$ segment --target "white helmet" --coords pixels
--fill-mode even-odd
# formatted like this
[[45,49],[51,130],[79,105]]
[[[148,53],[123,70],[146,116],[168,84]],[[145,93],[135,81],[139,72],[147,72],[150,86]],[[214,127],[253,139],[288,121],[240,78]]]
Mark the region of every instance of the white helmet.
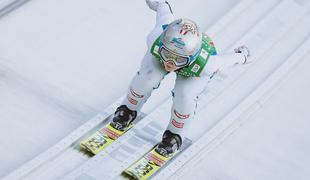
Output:
[[173,61],[177,67],[184,67],[188,65],[195,60],[198,56],[201,50],[202,40],[202,35],[196,23],[188,19],[178,19],[169,24],[162,34],[160,39],[161,43],[159,53],[164,61]]

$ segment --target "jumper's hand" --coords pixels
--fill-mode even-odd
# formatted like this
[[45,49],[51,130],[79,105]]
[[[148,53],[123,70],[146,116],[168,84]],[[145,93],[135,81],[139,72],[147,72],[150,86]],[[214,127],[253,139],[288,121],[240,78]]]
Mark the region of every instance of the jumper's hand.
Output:
[[153,11],[157,11],[158,5],[161,3],[167,3],[166,0],[146,0],[146,2],[150,9],[155,10]]
[[243,45],[239,47],[234,49],[234,52],[237,53],[242,53],[240,54],[244,55],[245,59],[243,63],[244,64],[250,63],[248,60],[250,56],[251,56],[250,51],[248,47],[244,45]]

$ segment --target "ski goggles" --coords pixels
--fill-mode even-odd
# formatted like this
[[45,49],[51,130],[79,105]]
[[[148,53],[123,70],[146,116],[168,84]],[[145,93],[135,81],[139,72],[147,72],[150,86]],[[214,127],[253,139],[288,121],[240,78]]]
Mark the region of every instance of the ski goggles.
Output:
[[159,54],[163,60],[163,61],[167,62],[169,61],[173,61],[176,66],[177,67],[181,68],[186,66],[190,64],[192,62],[197,58],[201,51],[201,48],[195,55],[189,56],[183,56],[175,53],[171,51],[163,45],[161,45],[159,49]]
[[178,67],[184,67],[188,65],[189,65],[190,61],[190,56],[182,56],[175,53],[171,51],[164,46],[161,46],[159,50],[159,53],[161,57],[163,60],[163,61],[167,62],[169,61],[173,61],[177,68]]

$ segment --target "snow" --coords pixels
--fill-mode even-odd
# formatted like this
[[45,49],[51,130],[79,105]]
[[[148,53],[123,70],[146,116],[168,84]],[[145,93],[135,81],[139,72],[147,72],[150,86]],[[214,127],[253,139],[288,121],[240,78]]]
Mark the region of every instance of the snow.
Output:
[[[141,58],[145,50],[145,37],[154,24],[154,13],[147,9],[144,1],[117,1],[47,0],[43,1],[33,0],[0,19],[0,85],[0,177],[4,176],[46,150],[116,100],[125,93],[129,82],[139,66]],[[246,118],[238,129],[211,151],[203,150],[187,164],[176,173],[183,179],[240,180],[309,179],[310,158],[309,129],[310,85],[308,67],[309,47],[305,54],[281,81],[275,84],[276,88],[268,93],[263,100],[256,101],[258,111]],[[213,34],[221,49],[228,49],[237,42],[245,42],[256,50],[252,51],[260,60],[249,68],[231,88],[223,93],[214,101],[203,104],[207,107],[201,114],[206,116],[192,126],[197,126],[194,136],[210,128],[227,113],[253,90],[259,79],[268,79],[270,71],[274,70],[302,45],[304,41],[309,40],[309,11],[310,3],[306,0],[264,0],[251,3],[249,16],[238,17],[237,21],[229,22],[230,28]],[[187,1],[183,0],[170,0],[176,16],[189,17],[197,21],[203,29],[209,28],[239,1],[222,0],[218,1],[202,0]],[[167,78],[150,102],[161,101],[156,94],[165,93],[165,97],[170,96],[171,80]],[[228,36],[222,36],[224,32],[239,32]],[[296,3],[301,4],[307,11],[302,10]],[[75,155],[68,151],[62,155]],[[59,166],[57,171],[67,171]],[[4,5],[9,0],[0,0]],[[42,171],[39,177],[44,177],[44,171]],[[224,113],[216,113],[222,108]],[[209,122],[209,126],[200,126]],[[251,82],[247,79],[254,76]],[[284,13],[287,9],[291,9],[288,13]],[[94,173],[102,173],[95,169]],[[32,176],[38,178],[38,173]],[[233,97],[230,93],[236,93]]]
[[[40,1],[32,0],[8,15],[0,19],[0,119],[0,153],[0,178],[10,172],[50,147],[103,109],[125,93],[129,82],[136,71],[145,50],[145,38],[148,32],[152,28],[154,21],[154,13],[147,9],[144,2],[120,1],[105,1],[93,0],[89,1],[75,0],[50,0]],[[216,2],[202,0],[184,1],[171,1],[175,12],[176,16],[188,17],[197,21],[204,30],[212,25],[238,1],[221,0]]]
[[258,111],[249,118],[248,122],[244,124],[222,144],[216,148],[210,153],[200,156],[200,159],[193,168],[200,171],[201,173],[184,169],[185,179],[189,178],[194,179],[201,179],[201,178],[221,180],[230,179],[251,179],[255,180],[272,179],[290,180],[292,179],[305,180],[309,179],[310,175],[308,168],[310,165],[309,150],[310,152],[309,135],[309,130],[310,124],[309,120],[310,114],[309,110],[310,104],[310,97],[307,95],[310,89],[309,73],[308,69],[309,63],[309,52],[294,68],[272,93],[266,104]]

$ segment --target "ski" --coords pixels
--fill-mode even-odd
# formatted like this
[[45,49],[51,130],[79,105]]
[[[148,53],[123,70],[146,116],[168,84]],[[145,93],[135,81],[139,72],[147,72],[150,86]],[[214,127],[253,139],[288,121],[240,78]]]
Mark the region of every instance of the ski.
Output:
[[95,132],[95,133],[88,137],[80,143],[80,147],[86,150],[95,155],[102,151],[117,139],[133,127],[134,126],[133,122],[125,131],[120,131],[111,126],[111,124],[109,123],[102,128]]
[[179,151],[177,151],[168,157],[162,155],[156,151],[156,149],[158,145],[155,146],[149,151],[124,171],[123,172],[124,175],[129,177],[132,178],[142,180],[148,179],[158,172],[158,171],[168,163],[175,157],[185,149],[190,146],[191,142],[191,140],[185,138],[184,145]]
[[123,131],[118,130],[113,127],[110,123],[112,119],[113,116],[110,116],[105,120],[102,122],[107,122],[109,123],[104,123],[98,126],[89,134],[88,134],[82,138],[80,139],[82,139],[79,143],[79,147],[84,150],[91,153],[92,155],[96,155],[102,151],[127,132],[132,128],[134,127],[134,125],[141,121],[147,114],[140,112],[135,121],[133,122]]

